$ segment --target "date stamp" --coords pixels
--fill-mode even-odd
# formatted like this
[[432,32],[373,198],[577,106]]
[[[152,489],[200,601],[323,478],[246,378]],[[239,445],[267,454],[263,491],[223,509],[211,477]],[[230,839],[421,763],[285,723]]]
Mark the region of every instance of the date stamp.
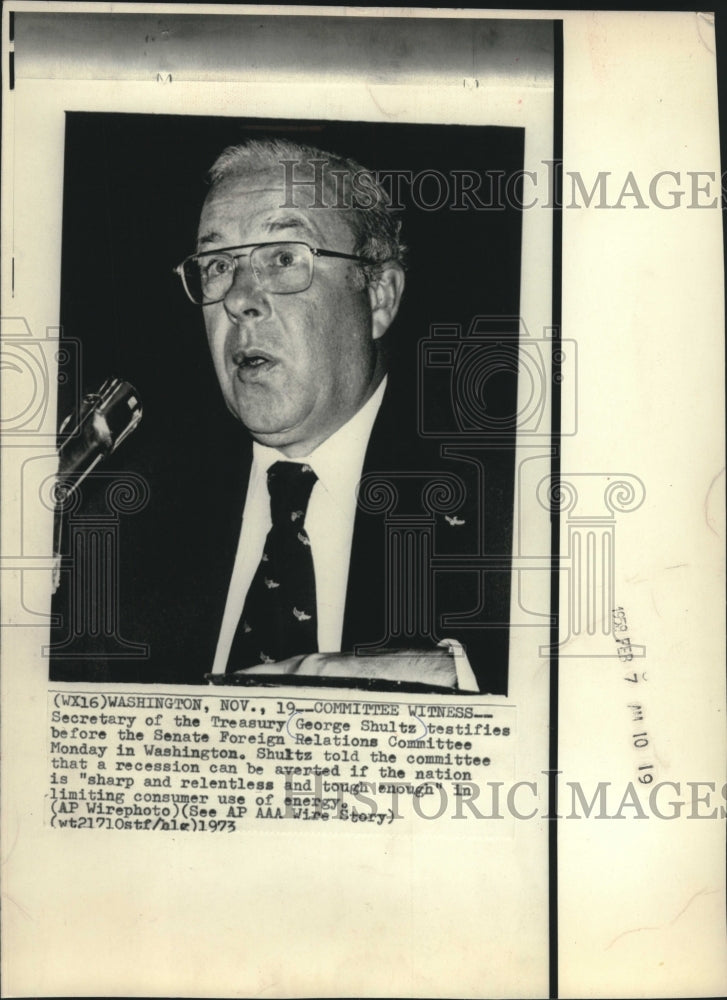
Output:
[[[634,699],[626,705],[630,713],[631,728],[643,730],[631,733],[631,743],[638,756],[637,771],[637,780],[644,785],[652,784],[654,777],[654,763],[643,758],[650,756],[650,737],[644,725],[645,713],[643,701],[636,690]],[[634,655],[627,618],[624,608],[620,606],[612,609],[612,626],[620,663],[631,665]],[[640,685],[647,683],[647,671],[632,671],[630,669],[624,676],[624,681],[631,684]]]
[[623,607],[619,607],[612,609],[612,627],[619,657],[622,662],[628,663],[632,662],[634,655],[631,640],[628,634],[628,627],[627,618]]

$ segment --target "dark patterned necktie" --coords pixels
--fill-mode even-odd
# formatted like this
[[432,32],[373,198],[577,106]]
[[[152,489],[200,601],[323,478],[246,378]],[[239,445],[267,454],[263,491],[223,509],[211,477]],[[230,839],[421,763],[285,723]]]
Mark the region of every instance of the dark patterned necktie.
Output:
[[315,577],[310,542],[304,524],[309,501],[317,476],[309,465],[290,462],[277,462],[269,468],[267,477],[272,523],[258,568],[249,589],[228,659],[227,672],[285,659],[292,656],[317,651],[317,619]]

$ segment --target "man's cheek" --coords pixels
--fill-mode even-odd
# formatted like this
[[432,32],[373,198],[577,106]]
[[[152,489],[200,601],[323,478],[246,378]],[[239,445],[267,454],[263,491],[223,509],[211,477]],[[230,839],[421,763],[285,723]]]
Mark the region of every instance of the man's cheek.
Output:
[[214,367],[220,381],[222,381],[224,375],[228,369],[225,356],[224,338],[216,335],[208,329],[207,334],[208,347]]

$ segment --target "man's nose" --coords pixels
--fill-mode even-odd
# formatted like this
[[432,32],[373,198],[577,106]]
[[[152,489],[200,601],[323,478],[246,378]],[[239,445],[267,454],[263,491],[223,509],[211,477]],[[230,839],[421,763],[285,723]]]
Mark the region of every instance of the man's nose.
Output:
[[232,284],[224,299],[224,306],[229,315],[234,319],[266,317],[270,310],[266,293],[261,287],[250,265],[249,257],[237,259]]

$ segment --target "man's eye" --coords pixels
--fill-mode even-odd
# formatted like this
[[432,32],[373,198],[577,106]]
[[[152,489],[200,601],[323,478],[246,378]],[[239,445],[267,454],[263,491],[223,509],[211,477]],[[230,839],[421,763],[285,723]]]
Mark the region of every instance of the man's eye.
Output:
[[275,252],[270,262],[273,267],[281,269],[285,269],[293,267],[300,264],[302,255],[296,248],[282,248]]
[[213,257],[203,259],[200,263],[201,272],[205,278],[211,279],[228,274],[234,267],[234,263],[229,257]]

